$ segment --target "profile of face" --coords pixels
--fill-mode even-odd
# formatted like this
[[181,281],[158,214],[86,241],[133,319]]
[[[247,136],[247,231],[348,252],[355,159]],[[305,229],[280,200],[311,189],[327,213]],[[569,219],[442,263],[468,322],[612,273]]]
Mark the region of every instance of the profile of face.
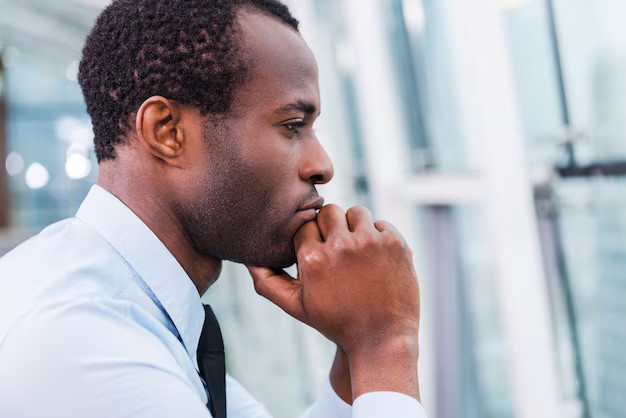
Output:
[[288,267],[296,261],[292,237],[302,225],[315,217],[314,209],[300,210],[304,208],[319,207],[322,202],[314,186],[330,181],[333,175],[332,163],[316,137],[312,126],[319,114],[320,102],[317,64],[311,51],[300,35],[290,27],[275,19],[260,13],[240,11],[238,16],[244,51],[252,66],[248,78],[236,91],[231,112],[220,119],[203,121],[191,140],[199,145],[193,161],[177,184],[177,210],[186,234],[199,254],[251,265],[278,268]]

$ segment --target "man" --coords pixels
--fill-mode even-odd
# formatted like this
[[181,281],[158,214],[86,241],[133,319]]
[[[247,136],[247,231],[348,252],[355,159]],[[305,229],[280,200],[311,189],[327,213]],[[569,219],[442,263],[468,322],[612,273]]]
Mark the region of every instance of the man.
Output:
[[[237,418],[270,416],[235,380],[227,376],[225,393],[220,330],[210,309],[203,309],[199,297],[218,279],[223,259],[247,264],[257,292],[338,344],[338,351],[325,392],[307,413],[310,418],[351,417],[422,417],[417,380],[419,290],[408,247],[393,225],[374,221],[367,208],[352,208],[346,213],[335,205],[324,206],[314,187],[332,179],[333,167],[311,128],[320,111],[317,65],[287,8],[275,0],[116,0],[102,12],[85,44],[79,77],[95,132],[95,147],[100,166],[98,184],[92,188],[75,217],[52,225],[0,260],[0,417],[30,417],[142,417]],[[290,277],[281,269],[298,261],[298,281]]]

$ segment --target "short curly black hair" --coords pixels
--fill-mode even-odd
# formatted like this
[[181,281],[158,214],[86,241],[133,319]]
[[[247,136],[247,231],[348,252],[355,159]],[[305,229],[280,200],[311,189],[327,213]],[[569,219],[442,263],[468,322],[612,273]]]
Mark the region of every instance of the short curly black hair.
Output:
[[276,18],[298,31],[298,22],[291,14],[288,8],[278,0],[114,0],[99,16],[84,46],[79,69],[79,81],[92,122],[95,138],[95,149],[98,162],[115,159],[115,146],[126,141],[131,124],[131,118],[146,99],[154,95],[160,95],[184,104],[196,106],[203,115],[227,113],[230,109],[235,89],[245,81],[249,68],[240,46],[236,16],[240,8],[248,8]]

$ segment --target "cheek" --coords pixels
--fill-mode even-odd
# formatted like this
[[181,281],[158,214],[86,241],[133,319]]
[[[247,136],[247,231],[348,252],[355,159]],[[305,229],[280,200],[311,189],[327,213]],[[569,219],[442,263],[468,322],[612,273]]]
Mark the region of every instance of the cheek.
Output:
[[275,135],[258,136],[252,141],[248,141],[246,146],[242,151],[242,161],[254,175],[259,184],[272,185],[276,188],[285,188],[289,189],[290,185],[294,185],[299,177],[298,171],[299,163],[299,148],[297,140],[290,140],[279,135]]
[[298,179],[296,166],[293,161],[287,158],[275,158],[275,156],[270,156],[251,167],[252,181],[249,186],[258,198],[265,201],[271,207],[281,210],[290,210],[293,204],[292,200],[296,198],[298,193],[296,184]]

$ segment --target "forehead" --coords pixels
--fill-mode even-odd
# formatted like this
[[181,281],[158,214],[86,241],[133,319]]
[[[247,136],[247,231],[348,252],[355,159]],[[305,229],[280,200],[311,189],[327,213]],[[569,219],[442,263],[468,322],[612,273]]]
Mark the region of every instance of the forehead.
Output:
[[310,103],[319,109],[319,89],[317,64],[312,52],[299,33],[289,26],[272,17],[260,13],[241,10],[238,15],[238,19],[241,29],[242,43],[244,53],[252,65],[248,79],[235,95],[235,105],[242,105],[246,107],[255,106],[266,108],[278,108],[290,103],[301,102]]

